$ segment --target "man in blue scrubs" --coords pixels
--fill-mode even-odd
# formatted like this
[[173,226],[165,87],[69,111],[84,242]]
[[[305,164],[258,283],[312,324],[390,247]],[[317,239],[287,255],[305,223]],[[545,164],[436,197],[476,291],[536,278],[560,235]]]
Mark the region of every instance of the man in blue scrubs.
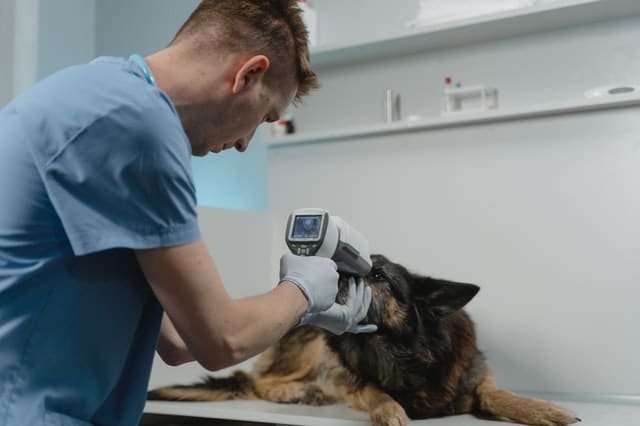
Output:
[[189,156],[235,148],[244,152],[258,124],[276,120],[288,105],[316,86],[316,78],[309,67],[306,35],[295,0],[205,0],[187,21],[170,46],[146,58],[103,58],[58,72],[0,110],[0,425],[136,425],[142,413],[154,349],[171,365],[195,360],[211,371],[232,365],[265,350],[305,316],[305,322],[327,328],[336,333],[374,331],[376,326],[358,326],[371,299],[370,291],[351,291],[357,303],[336,307],[337,265],[327,258],[282,256],[279,283],[270,293],[238,300],[231,299],[199,234]]

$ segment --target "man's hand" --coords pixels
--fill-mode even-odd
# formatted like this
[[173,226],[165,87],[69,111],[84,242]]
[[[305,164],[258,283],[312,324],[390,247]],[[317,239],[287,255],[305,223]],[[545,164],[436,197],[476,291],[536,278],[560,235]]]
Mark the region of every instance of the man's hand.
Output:
[[358,324],[366,317],[372,298],[372,293],[370,288],[366,286],[360,278],[357,286],[354,279],[350,277],[348,298],[345,305],[334,303],[327,311],[316,313],[307,313],[301,318],[300,325],[314,325],[325,329],[335,334],[339,335],[345,332],[354,333],[369,333],[377,331],[377,326],[373,324],[362,325]]
[[303,292],[307,299],[309,304],[307,311],[312,313],[326,310],[334,304],[338,289],[338,279],[337,266],[333,260],[323,257],[307,256],[296,256],[292,254],[286,254],[281,257],[280,264],[280,282],[287,281],[293,283]]

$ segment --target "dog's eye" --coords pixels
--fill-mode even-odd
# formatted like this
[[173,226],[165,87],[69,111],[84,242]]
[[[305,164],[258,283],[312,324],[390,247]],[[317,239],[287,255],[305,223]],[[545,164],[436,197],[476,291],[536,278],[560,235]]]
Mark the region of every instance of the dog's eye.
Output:
[[371,273],[371,279],[375,281],[387,281],[387,278],[385,274],[380,270],[373,270]]

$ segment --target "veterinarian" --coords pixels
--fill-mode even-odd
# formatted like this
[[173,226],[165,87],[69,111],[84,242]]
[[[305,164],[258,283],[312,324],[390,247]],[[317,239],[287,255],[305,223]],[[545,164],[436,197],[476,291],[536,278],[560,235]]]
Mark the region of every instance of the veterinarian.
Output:
[[144,405],[154,350],[171,366],[194,360],[212,371],[238,363],[268,348],[305,316],[305,321],[337,333],[374,331],[376,326],[360,326],[372,297],[362,284],[350,286],[350,298],[346,305],[335,305],[338,276],[335,263],[327,258],[281,256],[279,284],[266,294],[235,300],[229,296],[199,232],[190,157],[232,149],[245,151],[258,124],[276,121],[293,99],[300,99],[318,84],[308,62],[307,36],[295,0],[204,0],[180,30],[170,46],[145,58],[98,58],[89,64],[68,68],[43,81],[0,111],[0,425],[137,425]]

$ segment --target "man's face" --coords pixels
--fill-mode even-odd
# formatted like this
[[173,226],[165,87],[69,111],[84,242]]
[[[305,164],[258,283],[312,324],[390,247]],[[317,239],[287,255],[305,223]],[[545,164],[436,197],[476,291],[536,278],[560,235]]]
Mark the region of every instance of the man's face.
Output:
[[293,83],[287,88],[280,87],[272,88],[260,83],[251,90],[236,95],[230,98],[227,106],[224,110],[202,115],[197,126],[189,132],[189,137],[192,147],[192,153],[196,156],[206,156],[209,152],[216,153],[233,148],[240,152],[245,152],[258,126],[265,122],[276,122],[292,101],[298,88]]

